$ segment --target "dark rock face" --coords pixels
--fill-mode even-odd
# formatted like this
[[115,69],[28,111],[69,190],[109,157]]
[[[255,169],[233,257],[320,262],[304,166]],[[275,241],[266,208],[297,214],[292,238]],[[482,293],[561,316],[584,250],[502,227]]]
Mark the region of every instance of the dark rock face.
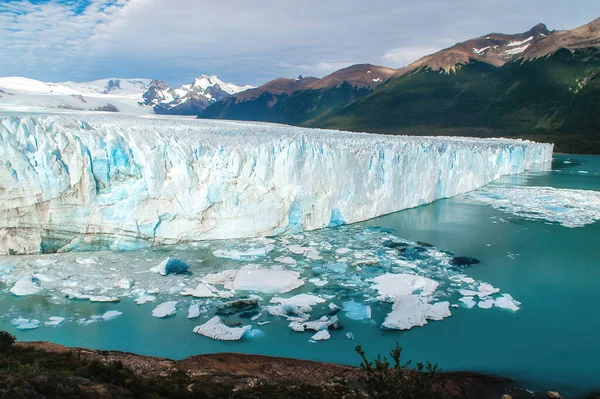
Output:
[[108,94],[121,89],[120,83],[122,82],[118,79],[112,79],[108,81],[105,87],[104,94]]
[[466,256],[456,256],[454,257],[453,257],[450,263],[455,266],[466,267],[466,266],[470,266],[481,263],[478,259],[472,257]]
[[92,110],[94,111],[113,112],[120,112],[119,108],[112,104],[108,103],[107,105],[101,106],[94,109]]

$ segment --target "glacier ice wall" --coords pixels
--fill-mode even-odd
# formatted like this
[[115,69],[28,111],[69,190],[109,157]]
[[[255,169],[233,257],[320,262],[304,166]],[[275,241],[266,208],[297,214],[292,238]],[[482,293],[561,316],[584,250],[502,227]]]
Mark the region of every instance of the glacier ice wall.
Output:
[[0,117],[0,253],[28,253],[108,248],[126,249],[199,240],[282,234],[364,220],[476,189],[504,175],[518,173],[551,160],[553,145],[505,139],[410,137],[338,132],[265,124],[148,117],[30,115]]

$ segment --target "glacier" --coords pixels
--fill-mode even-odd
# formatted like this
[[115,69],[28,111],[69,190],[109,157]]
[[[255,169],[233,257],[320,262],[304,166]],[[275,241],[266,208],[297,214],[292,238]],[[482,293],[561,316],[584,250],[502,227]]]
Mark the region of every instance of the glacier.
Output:
[[522,140],[393,136],[299,128],[274,124],[177,119],[171,117],[79,114],[69,115],[24,113],[0,116],[0,254],[26,254],[106,249],[123,250],[204,240],[279,235],[357,222],[477,189],[504,175],[518,173],[551,162],[553,146]]

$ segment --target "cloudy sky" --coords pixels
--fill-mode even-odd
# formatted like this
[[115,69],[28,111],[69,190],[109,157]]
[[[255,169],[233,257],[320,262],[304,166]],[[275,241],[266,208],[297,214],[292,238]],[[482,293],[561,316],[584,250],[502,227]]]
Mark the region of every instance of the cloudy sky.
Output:
[[172,84],[183,84],[201,73],[216,74],[225,80],[240,84],[259,84],[276,77],[323,76],[339,68],[357,63],[370,63],[400,68],[422,56],[464,40],[491,32],[515,33],[525,31],[542,21],[551,29],[571,29],[600,17],[600,0],[380,0],[376,2],[349,0],[105,0],[0,0],[0,76],[25,76],[47,81],[90,80],[108,77],[145,77],[164,80]]

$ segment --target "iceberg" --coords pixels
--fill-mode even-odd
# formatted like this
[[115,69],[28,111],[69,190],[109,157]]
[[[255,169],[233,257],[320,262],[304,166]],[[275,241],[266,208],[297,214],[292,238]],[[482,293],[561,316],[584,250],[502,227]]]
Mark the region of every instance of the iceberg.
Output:
[[330,339],[331,335],[330,334],[327,330],[320,330],[311,337],[312,340],[317,341],[327,340]]
[[176,306],[178,302],[176,301],[168,301],[158,305],[154,310],[153,308],[152,315],[153,317],[162,318],[173,315],[176,313]]
[[393,305],[392,310],[386,317],[381,327],[384,329],[390,329],[407,330],[417,326],[422,326],[427,324],[427,320],[440,320],[451,315],[448,302],[441,302],[433,304],[429,304],[425,298],[415,295],[407,295],[399,297]]
[[439,283],[429,278],[408,274],[385,274],[375,278],[366,280],[366,281],[376,283],[373,287],[375,289],[379,292],[378,300],[387,301],[393,301],[397,298],[409,295],[419,291],[423,295],[429,295],[435,291],[439,285]]
[[169,274],[185,274],[189,273],[189,265],[185,262],[178,259],[168,257],[158,265],[150,269],[150,271],[165,276]]
[[40,293],[43,289],[39,284],[37,279],[32,276],[25,276],[18,280],[10,290],[11,293],[17,296],[23,296],[34,295]]
[[32,319],[27,319],[19,317],[20,318],[13,319],[11,322],[17,329],[22,330],[30,330],[35,329],[39,327],[40,323],[38,320]]
[[549,187],[494,185],[463,195],[468,200],[489,205],[496,209],[528,220],[553,222],[569,228],[576,228],[585,226],[600,220],[600,191],[555,188]]
[[231,341],[240,340],[244,335],[252,330],[252,327],[249,325],[241,327],[230,327],[224,324],[219,316],[216,316],[211,319],[202,325],[195,327],[193,332],[217,340]]
[[269,294],[284,293],[291,291],[303,285],[304,281],[300,277],[300,273],[288,270],[266,269],[240,269],[233,280],[233,289],[237,291],[250,291]]
[[[0,116],[0,208],[0,254],[110,249],[123,250],[212,239],[270,236],[317,229],[342,223],[353,223],[474,190],[504,175],[515,174],[551,161],[553,146],[523,140],[394,136],[343,132],[247,122],[216,121],[116,115],[74,115],[30,114],[26,116]],[[323,256],[316,251],[302,252],[311,261]]]

